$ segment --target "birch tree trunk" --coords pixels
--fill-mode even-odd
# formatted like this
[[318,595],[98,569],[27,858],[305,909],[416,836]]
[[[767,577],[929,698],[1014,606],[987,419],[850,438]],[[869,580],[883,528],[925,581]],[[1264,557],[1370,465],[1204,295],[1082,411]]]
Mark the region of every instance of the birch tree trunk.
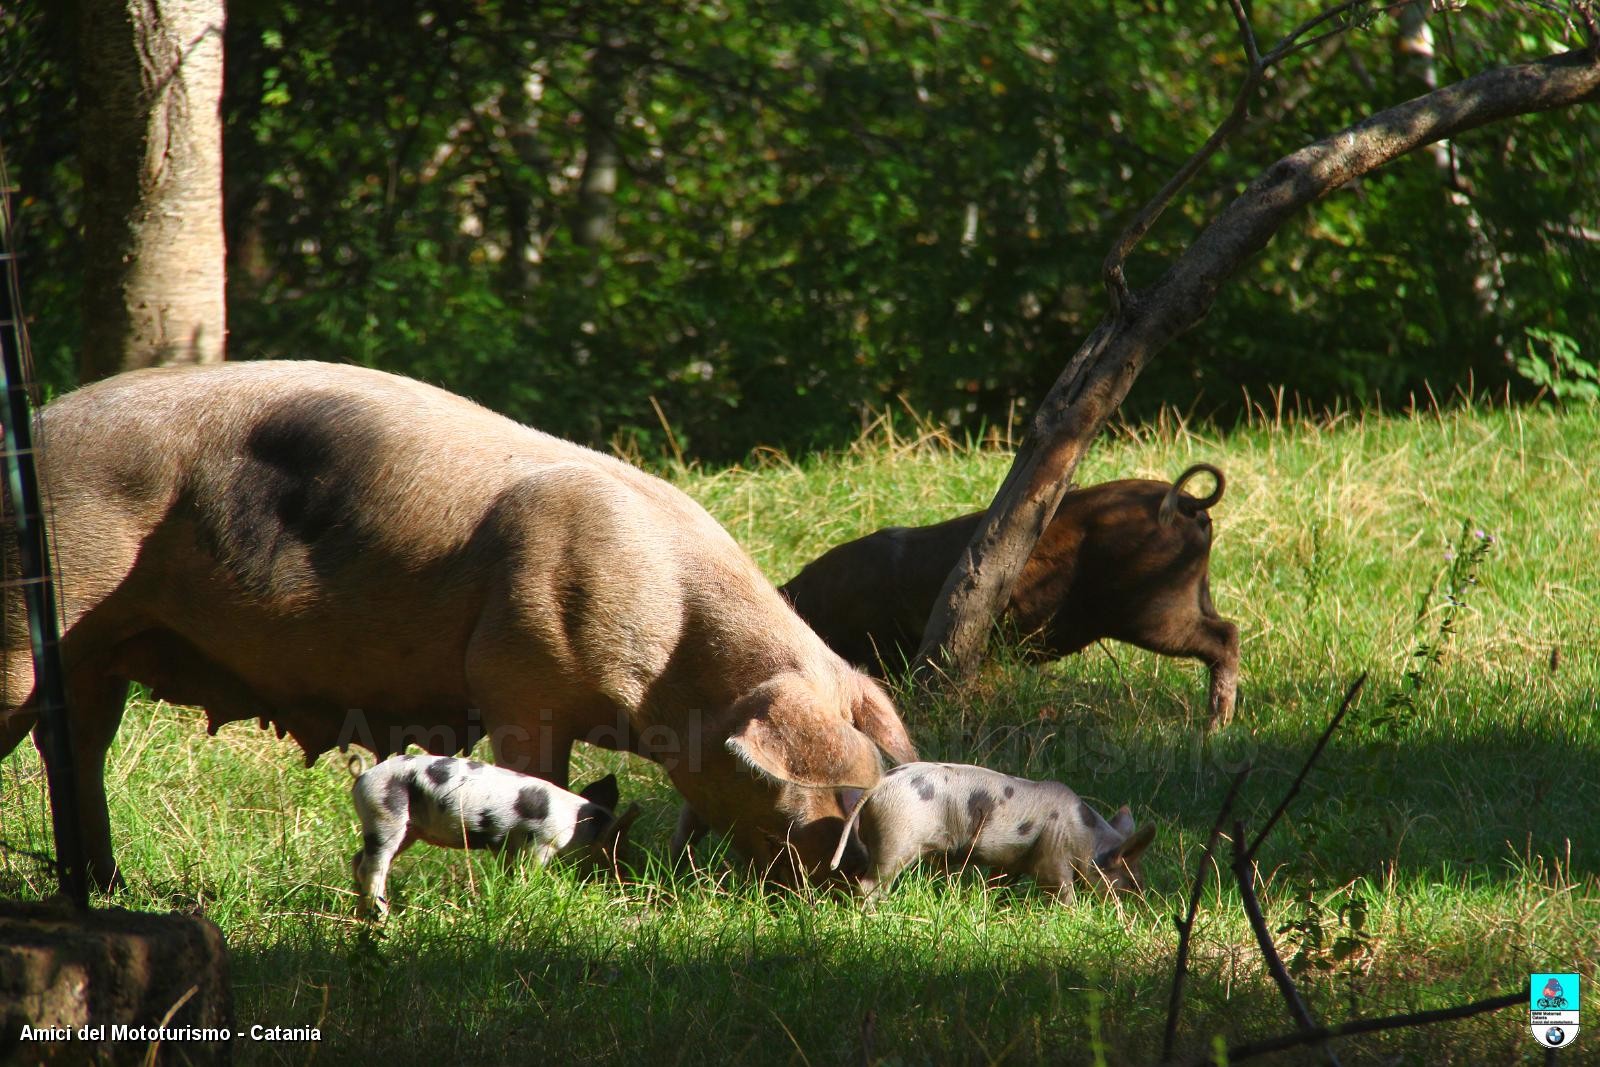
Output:
[[80,64],[77,77],[84,193],[84,333],[78,375],[85,382],[137,367],[223,360],[226,329],[220,102],[222,86],[224,9],[222,0],[79,0]]
[[579,182],[574,237],[579,246],[597,247],[611,239],[614,226],[614,204],[621,158],[615,130],[621,85],[624,70],[618,51],[626,43],[619,33],[605,32],[591,62],[592,87],[583,116],[585,127],[585,161]]
[[[1470,183],[1463,178],[1454,146],[1447,140],[1442,139],[1426,147],[1439,174],[1445,198],[1452,209],[1459,211],[1470,243],[1470,253],[1477,268],[1473,283],[1473,296],[1480,314],[1486,321],[1494,321],[1500,308],[1501,295],[1505,288],[1501,259],[1473,202]],[[1432,0],[1411,0],[1399,13],[1395,48],[1397,74],[1415,90],[1436,91],[1438,83],[1434,37],[1427,19],[1432,11]],[[1503,337],[1496,337],[1502,357],[1509,359]]]

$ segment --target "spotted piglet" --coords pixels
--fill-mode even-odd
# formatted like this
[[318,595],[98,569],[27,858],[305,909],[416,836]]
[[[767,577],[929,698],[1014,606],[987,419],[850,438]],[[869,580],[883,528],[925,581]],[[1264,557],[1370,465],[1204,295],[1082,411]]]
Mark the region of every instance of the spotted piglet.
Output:
[[351,861],[363,910],[387,914],[386,879],[394,858],[418,839],[447,848],[486,848],[500,853],[507,861],[529,849],[540,866],[561,850],[587,845],[599,855],[615,855],[634,811],[619,820],[613,815],[619,799],[616,778],[610,774],[575,794],[543,780],[475,760],[436,756],[397,755],[360,774],[352,788],[353,798],[363,829],[362,848]]
[[1135,831],[1131,811],[1125,806],[1108,822],[1067,786],[1053,782],[1036,782],[969,765],[921,762],[898,765],[862,796],[848,819],[831,863],[837,869],[854,832],[868,855],[866,875],[857,884],[870,905],[904,867],[928,852],[945,853],[955,864],[973,863],[1031,877],[1064,904],[1075,900],[1075,876],[1082,875],[1101,888],[1140,892],[1144,888],[1140,858],[1156,834],[1151,825]]

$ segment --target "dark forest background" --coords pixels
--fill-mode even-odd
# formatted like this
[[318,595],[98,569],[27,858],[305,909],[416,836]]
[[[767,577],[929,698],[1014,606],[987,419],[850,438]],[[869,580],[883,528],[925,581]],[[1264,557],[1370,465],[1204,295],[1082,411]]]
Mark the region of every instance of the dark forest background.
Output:
[[[664,416],[687,452],[706,459],[737,458],[759,443],[796,450],[851,440],[874,412],[903,405],[965,434],[1029,413],[1106,306],[1098,269],[1112,237],[1227,112],[1243,65],[1232,21],[1217,5],[1091,2],[903,4],[860,1],[528,4],[483,0],[364,0],[335,4],[234,0],[228,4],[224,109],[229,358],[314,358],[364,363],[432,380],[537,426],[584,442],[662,446]],[[1166,404],[1224,424],[1276,386],[1314,406],[1400,404],[1423,389],[1585,395],[1600,345],[1600,112],[1588,107],[1488,126],[1435,153],[1416,153],[1293,221],[1224,294],[1207,320],[1146,369],[1123,411],[1135,419]],[[1160,272],[1206,218],[1276,157],[1384,106],[1510,58],[1559,51],[1560,20],[1495,8],[1432,17],[1434,56],[1418,55],[1390,17],[1332,38],[1275,72],[1254,104],[1250,125],[1196,181],[1128,265],[1135,287]],[[74,5],[36,0],[0,10],[0,135],[21,198],[19,235],[36,358],[52,389],[71,387],[81,326]],[[1289,2],[1254,14],[1268,37],[1316,10]]]

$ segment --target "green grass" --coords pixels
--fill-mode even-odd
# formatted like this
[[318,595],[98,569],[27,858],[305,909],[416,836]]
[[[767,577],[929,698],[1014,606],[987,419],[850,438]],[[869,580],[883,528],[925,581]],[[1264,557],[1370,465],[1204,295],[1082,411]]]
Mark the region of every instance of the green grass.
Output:
[[[678,878],[654,866],[626,888],[556,872],[503,871],[486,858],[418,848],[401,859],[391,883],[397,911],[380,935],[356,921],[347,865],[357,837],[343,760],[332,756],[305,770],[294,747],[241,724],[208,739],[196,713],[160,705],[132,706],[110,762],[113,820],[131,888],[120,903],[155,910],[203,905],[230,941],[239,1022],[322,1028],[323,1045],[239,1045],[240,1063],[572,1062],[1151,1063],[1157,1058],[1175,947],[1173,923],[1232,769],[1247,759],[1256,767],[1240,802],[1245,823],[1258,823],[1276,802],[1355,674],[1372,671],[1364,696],[1261,855],[1262,898],[1274,930],[1296,921],[1322,936],[1302,954],[1302,984],[1314,1011],[1328,1021],[1450,1004],[1523,987],[1531,970],[1581,970],[1592,993],[1600,951],[1600,658],[1597,654],[1600,412],[1485,410],[1258,425],[1219,437],[1171,425],[1119,434],[1094,451],[1078,480],[1172,475],[1195,459],[1217,462],[1229,476],[1211,569],[1216,604],[1243,629],[1243,700],[1236,725],[1202,745],[1204,669],[1113,645],[1037,670],[1004,655],[960,691],[932,698],[900,693],[903,713],[924,754],[1066,781],[1106,811],[1125,801],[1158,826],[1147,899],[1056,908],[1028,889],[912,871],[871,916],[830,895],[772,895],[712,858],[711,873]],[[845,455],[724,470],[674,472],[780,582],[827,546],[886,524],[932,522],[987,503],[1008,456],[881,432]],[[1197,924],[1180,1051],[1186,1055],[1290,1028],[1230,884],[1212,875]],[[1468,1021],[1344,1042],[1344,1063],[1540,1061],[1516,1008]],[[0,838],[17,849],[48,849],[42,775],[30,746],[0,763]],[[1443,579],[1466,522],[1496,539],[1408,706],[1390,707],[1421,644],[1440,645]],[[676,805],[662,778],[641,760],[584,750],[575,779],[613,768],[646,810],[635,841],[664,852]],[[0,851],[0,894],[36,898],[52,888],[39,862]],[[1600,1056],[1590,1032],[1562,1060]],[[1279,938],[1289,958],[1312,940],[1288,931]],[[1358,951],[1337,962],[1330,947],[1343,935]],[[1352,937],[1351,901],[1365,917]]]

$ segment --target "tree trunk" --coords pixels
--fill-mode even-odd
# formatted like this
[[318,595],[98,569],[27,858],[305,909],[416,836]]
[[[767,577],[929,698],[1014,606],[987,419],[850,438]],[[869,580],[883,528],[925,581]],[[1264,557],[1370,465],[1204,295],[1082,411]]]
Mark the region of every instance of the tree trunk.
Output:
[[[1459,212],[1469,240],[1470,253],[1476,268],[1472,288],[1479,315],[1487,322],[1495,322],[1499,310],[1500,296],[1505,289],[1501,259],[1471,198],[1470,183],[1463,180],[1454,146],[1442,138],[1427,148],[1437,170],[1447,204]],[[1412,0],[1399,13],[1395,47],[1397,72],[1403,86],[1412,91],[1438,89],[1433,33],[1427,21],[1432,11],[1432,0]],[[1503,337],[1497,336],[1496,343],[1503,357],[1509,358]]]
[[1299,210],[1349,182],[1417,148],[1505,118],[1600,100],[1600,47],[1592,46],[1529,64],[1495,69],[1398,105],[1280,159],[1259,176],[1205,228],[1162,278],[1143,292],[1120,292],[1121,259],[1107,262],[1114,309],[1079,348],[1031,420],[1012,467],[967,549],[949,576],[926,627],[918,661],[960,676],[979,663],[992,626],[1086,449],[1152,356],[1206,314],[1221,286]]
[[579,182],[574,234],[577,244],[588,247],[599,247],[612,237],[614,204],[620,165],[620,155],[615,129],[618,101],[624,69],[618,51],[625,43],[619,33],[606,32],[595,52],[591,65],[592,87],[583,116],[586,134],[584,167]]
[[78,376],[85,382],[136,367],[222,360],[226,333],[220,101],[222,84],[224,8],[221,0],[80,0],[80,61],[78,83],[84,201],[84,335]]

